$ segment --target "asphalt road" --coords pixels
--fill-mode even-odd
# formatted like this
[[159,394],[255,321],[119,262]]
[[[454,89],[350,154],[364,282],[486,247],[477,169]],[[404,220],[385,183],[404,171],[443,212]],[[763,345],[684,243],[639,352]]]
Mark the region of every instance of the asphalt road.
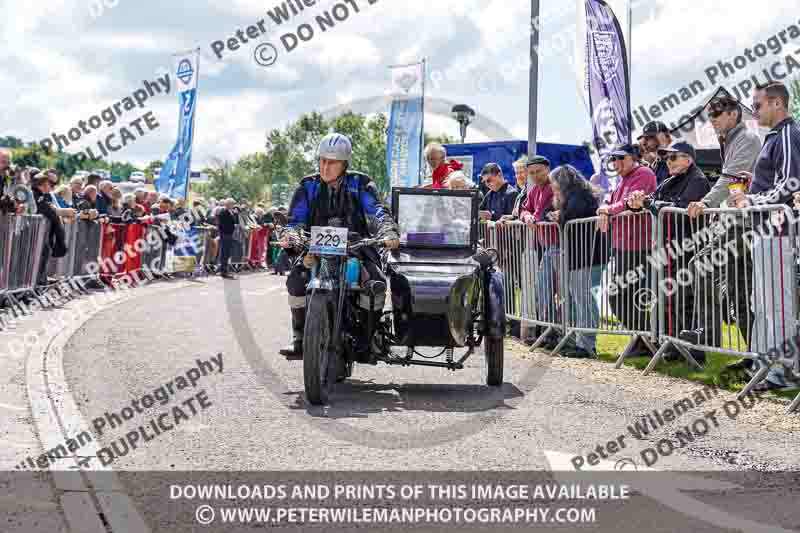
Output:
[[[615,370],[606,363],[561,359],[533,353],[512,341],[506,343],[506,383],[499,389],[486,388],[483,355],[476,352],[461,372],[421,367],[356,366],[353,378],[338,387],[328,408],[311,407],[303,401],[302,362],[289,362],[276,353],[290,335],[284,278],[252,273],[236,281],[206,280],[186,288],[135,298],[101,312],[71,338],[64,348],[64,376],[84,419],[90,421],[122,408],[197,366],[197,358],[207,361],[221,352],[223,367],[198,378],[196,388],[173,391],[181,401],[203,390],[210,405],[110,464],[115,471],[382,471],[570,470],[574,456],[584,456],[625,434],[627,448],[606,454],[610,465],[625,459],[643,469],[642,451],[716,409],[718,424],[666,457],[659,457],[653,468],[663,470],[704,471],[721,470],[746,471],[799,470],[798,417],[785,417],[781,405],[765,398],[732,419],[724,414],[723,404],[734,396],[724,392],[637,441],[627,429],[645,414],[665,409],[702,389],[698,385],[660,376],[643,376],[630,369]],[[156,406],[98,439],[101,446],[109,445],[164,408]],[[147,494],[147,480],[134,477],[127,479],[131,494]]]

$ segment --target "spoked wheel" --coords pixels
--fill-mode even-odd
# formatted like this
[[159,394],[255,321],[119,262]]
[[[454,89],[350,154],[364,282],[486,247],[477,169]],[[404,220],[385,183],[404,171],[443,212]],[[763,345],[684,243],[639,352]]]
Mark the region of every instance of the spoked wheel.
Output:
[[310,299],[308,307],[304,333],[303,352],[304,374],[304,381],[306,396],[309,402],[314,405],[325,405],[328,401],[329,393],[336,377],[336,358],[331,345],[331,333],[333,325],[332,315],[328,298],[320,295]]
[[501,386],[503,382],[504,366],[504,339],[501,337],[486,337],[484,340],[484,350],[487,368],[487,376],[486,381],[488,386]]

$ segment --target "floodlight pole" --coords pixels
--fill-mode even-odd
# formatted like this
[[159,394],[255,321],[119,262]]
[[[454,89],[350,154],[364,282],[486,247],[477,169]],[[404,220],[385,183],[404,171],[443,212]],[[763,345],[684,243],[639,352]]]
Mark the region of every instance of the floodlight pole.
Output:
[[528,153],[529,157],[537,154],[537,131],[538,109],[538,82],[539,60],[538,52],[539,44],[539,32],[540,0],[531,0],[531,20],[530,59],[529,90],[529,122],[528,145]]

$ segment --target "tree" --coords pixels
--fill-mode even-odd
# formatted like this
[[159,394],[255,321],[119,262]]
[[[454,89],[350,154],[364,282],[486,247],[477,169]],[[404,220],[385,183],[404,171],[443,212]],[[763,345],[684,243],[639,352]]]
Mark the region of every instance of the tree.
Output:
[[459,140],[454,137],[450,136],[446,134],[442,134],[437,136],[433,136],[426,133],[424,135],[424,144],[426,146],[432,142],[436,142],[440,144],[458,144]]
[[147,183],[153,183],[156,177],[155,170],[162,168],[162,161],[158,160],[154,160],[147,165],[143,171],[145,174]]
[[[316,172],[318,167],[317,158],[318,144],[326,134],[335,131],[350,137],[353,143],[353,154],[349,168],[366,173],[373,178],[381,191],[388,192],[389,188],[386,164],[386,145],[388,122],[386,114],[362,115],[349,111],[327,121],[320,113],[313,112],[303,115],[283,129],[273,129],[265,134],[264,153],[247,154],[235,163],[217,160],[207,172],[211,179],[208,185],[202,189],[205,194],[219,198],[231,196],[237,199],[248,199],[255,202],[265,201],[274,205],[287,204],[293,191],[301,179]],[[433,136],[425,135],[425,142],[456,143],[456,139],[447,135]]]
[[0,147],[12,148],[22,148],[24,145],[21,139],[11,136],[5,137],[0,137]]
[[0,146],[11,147],[14,165],[34,167],[41,169],[53,168],[63,176],[70,177],[80,170],[90,171],[96,169],[108,170],[112,175],[120,177],[127,180],[132,172],[138,169],[129,162],[108,162],[102,159],[92,160],[82,156],[61,151],[44,150],[39,143],[27,142],[12,136],[7,137],[0,137]]

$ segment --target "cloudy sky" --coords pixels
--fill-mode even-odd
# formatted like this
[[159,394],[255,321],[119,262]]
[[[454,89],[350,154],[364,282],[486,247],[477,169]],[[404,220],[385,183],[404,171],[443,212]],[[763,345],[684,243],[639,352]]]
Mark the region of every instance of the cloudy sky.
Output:
[[[132,93],[148,80],[172,71],[172,53],[199,46],[202,54],[193,166],[200,169],[212,156],[233,159],[262,148],[266,130],[282,127],[306,112],[321,111],[356,100],[384,95],[391,81],[387,65],[428,57],[428,95],[455,103],[466,103],[519,139],[527,138],[530,3],[526,0],[348,0],[350,18],[287,53],[279,37],[337,4],[340,0],[321,0],[293,20],[217,59],[210,45],[268,17],[267,11],[282,3],[275,0],[0,0],[4,21],[0,34],[0,136],[14,135],[30,141],[64,132]],[[703,70],[723,58],[729,61],[745,49],[798,22],[797,0],[770,0],[759,4],[742,0],[633,0],[632,33],[632,97],[634,105],[649,104],[698,78],[707,81]],[[590,137],[588,117],[574,76],[575,1],[542,0],[542,40],[538,138],[543,141],[579,143]],[[143,164],[166,156],[176,138],[178,112],[176,93],[151,98],[144,108],[124,114],[125,123],[151,110],[161,126],[117,153],[117,159]],[[252,57],[256,44],[271,41],[279,50],[278,60],[270,67],[259,66]],[[428,132],[458,134],[458,125],[449,117],[426,115]],[[800,48],[800,38],[775,56],[771,51],[762,64],[748,67],[753,73]],[[488,133],[471,128],[467,141],[493,140]],[[95,143],[100,134],[80,140],[78,147]],[[673,120],[691,107],[692,102],[665,118]],[[105,137],[120,125],[100,131]]]

